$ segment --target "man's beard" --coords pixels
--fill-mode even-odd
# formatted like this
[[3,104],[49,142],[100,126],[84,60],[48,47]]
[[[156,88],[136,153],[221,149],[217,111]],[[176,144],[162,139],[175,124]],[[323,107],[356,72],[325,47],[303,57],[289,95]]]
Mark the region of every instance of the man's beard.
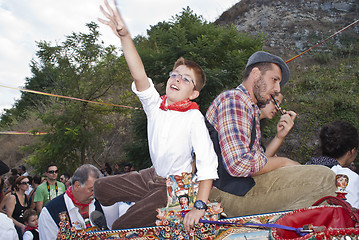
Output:
[[265,93],[267,88],[267,85],[263,79],[261,75],[259,79],[255,81],[253,91],[255,97],[257,101],[257,105],[260,107],[262,107],[269,103],[269,99],[261,95],[261,93]]

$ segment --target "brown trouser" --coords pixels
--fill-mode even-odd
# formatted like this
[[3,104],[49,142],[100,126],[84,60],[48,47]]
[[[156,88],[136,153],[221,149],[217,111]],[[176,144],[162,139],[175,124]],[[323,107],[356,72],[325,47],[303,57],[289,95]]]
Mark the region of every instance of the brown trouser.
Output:
[[107,206],[112,205],[117,202],[135,202],[135,204],[128,209],[126,213],[116,220],[112,225],[112,229],[119,229],[141,227],[154,226],[155,224],[157,212],[156,211],[157,208],[165,207],[167,202],[166,185],[166,179],[158,176],[153,168],[150,168],[139,171],[140,172],[135,171],[124,174],[112,176],[104,177],[96,180],[94,184],[94,191],[95,197],[102,205]]

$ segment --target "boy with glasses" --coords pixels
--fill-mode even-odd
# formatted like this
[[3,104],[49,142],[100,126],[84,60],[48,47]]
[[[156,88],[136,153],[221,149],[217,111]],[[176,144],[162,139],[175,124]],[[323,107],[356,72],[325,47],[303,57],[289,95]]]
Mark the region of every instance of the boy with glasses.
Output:
[[157,214],[156,209],[167,205],[166,178],[172,175],[182,175],[182,173],[191,173],[193,160],[192,153],[196,153],[196,164],[199,188],[194,208],[187,213],[183,222],[186,230],[189,231],[205,213],[207,202],[213,179],[217,179],[217,158],[202,115],[196,103],[191,101],[199,96],[199,92],[205,84],[206,78],[203,70],[197,63],[183,58],[178,59],[169,75],[166,87],[166,95],[160,97],[154,86],[152,80],[147,77],[144,67],[129,33],[117,9],[113,10],[105,0],[108,13],[101,7],[103,14],[107,17],[108,21],[100,19],[101,22],[109,26],[120,39],[123,52],[133,79],[132,90],[140,99],[148,119],[148,139],[151,159],[154,167],[142,170],[96,180],[94,187],[96,198],[104,205],[108,206],[120,201],[129,202],[136,202],[125,213],[113,223],[112,229],[119,229],[137,227],[154,226]]
[[61,182],[57,181],[58,171],[57,165],[51,164],[47,166],[45,174],[47,178],[47,181],[39,185],[36,190],[34,200],[36,208],[36,210],[38,214],[40,213],[42,208],[46,203],[65,192],[65,185]]

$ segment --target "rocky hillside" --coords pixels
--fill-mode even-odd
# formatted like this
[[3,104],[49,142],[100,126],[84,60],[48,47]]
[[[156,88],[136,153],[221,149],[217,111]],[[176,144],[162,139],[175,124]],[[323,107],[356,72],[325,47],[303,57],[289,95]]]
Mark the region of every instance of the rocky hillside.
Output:
[[[323,40],[344,27],[359,19],[359,0],[336,0],[332,1],[318,0],[242,0],[222,14],[216,23],[223,26],[225,25],[234,24],[238,31],[250,33],[255,35],[264,33],[269,39],[265,44],[265,50],[281,55],[285,60],[298,54]],[[346,37],[359,39],[359,23],[345,31]],[[339,46],[342,44],[337,37],[328,44],[335,44]]]

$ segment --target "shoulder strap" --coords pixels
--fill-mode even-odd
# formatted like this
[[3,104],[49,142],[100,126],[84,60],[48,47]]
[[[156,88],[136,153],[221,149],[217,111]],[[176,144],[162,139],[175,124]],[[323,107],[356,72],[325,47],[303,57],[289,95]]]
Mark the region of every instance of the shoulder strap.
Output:
[[218,166],[217,171],[220,179],[215,180],[212,184],[221,190],[238,196],[244,196],[255,184],[255,180],[251,177],[234,177],[230,175],[224,165],[217,131],[209,121],[205,117],[205,122],[207,127],[217,155],[218,161]]
[[252,147],[253,147],[256,136],[256,130],[255,117],[253,117],[252,126],[251,135],[251,139],[249,147],[252,151]]

